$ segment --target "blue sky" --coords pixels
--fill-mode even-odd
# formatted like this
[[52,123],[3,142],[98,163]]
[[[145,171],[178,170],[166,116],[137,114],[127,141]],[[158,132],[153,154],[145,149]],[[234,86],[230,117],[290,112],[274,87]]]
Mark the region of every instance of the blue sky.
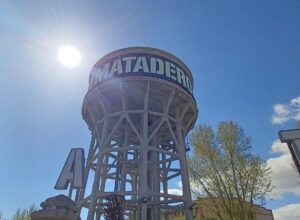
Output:
[[[199,109],[198,123],[207,123],[214,127],[222,120],[236,120],[252,139],[254,153],[258,154],[270,163],[274,168],[282,167],[280,163],[286,163],[290,160],[284,146],[275,142],[278,130],[293,128],[300,109],[297,100],[299,96],[300,50],[300,0],[252,0],[166,1],[110,0],[96,1],[28,1],[2,0],[0,6],[0,178],[0,208],[4,215],[11,215],[18,206],[26,207],[33,203],[38,204],[48,197],[59,193],[53,187],[70,149],[76,147],[88,148],[90,135],[87,127],[81,117],[81,105],[88,86],[88,75],[93,64],[103,55],[114,50],[131,46],[148,46],[162,49],[174,54],[183,60],[192,71],[195,84],[194,93]],[[295,210],[288,204],[297,204],[300,200],[300,187],[292,191],[279,184],[278,196],[274,200],[267,203],[265,207],[281,211],[277,219],[283,219],[286,209]],[[77,47],[83,55],[80,67],[70,69],[63,66],[57,60],[57,50],[64,44],[71,44]],[[274,180],[277,185],[280,178],[280,174]],[[278,119],[272,122],[272,115]]]

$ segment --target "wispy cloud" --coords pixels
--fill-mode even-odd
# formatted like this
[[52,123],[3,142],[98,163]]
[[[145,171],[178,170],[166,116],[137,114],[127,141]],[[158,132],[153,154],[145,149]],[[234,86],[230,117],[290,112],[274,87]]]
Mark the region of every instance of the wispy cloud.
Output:
[[277,220],[299,220],[300,218],[300,204],[291,204],[273,210],[274,218]]
[[177,195],[181,195],[179,196],[183,195],[182,188],[182,182],[180,181],[176,183],[175,188],[169,188],[168,191],[169,194]]
[[177,195],[181,196],[183,194],[182,189],[170,188],[172,189],[168,189],[168,193],[173,195]]
[[289,103],[285,104],[275,104],[273,107],[273,114],[271,118],[273,124],[282,124],[290,120],[300,120],[300,96],[298,96],[290,101]]

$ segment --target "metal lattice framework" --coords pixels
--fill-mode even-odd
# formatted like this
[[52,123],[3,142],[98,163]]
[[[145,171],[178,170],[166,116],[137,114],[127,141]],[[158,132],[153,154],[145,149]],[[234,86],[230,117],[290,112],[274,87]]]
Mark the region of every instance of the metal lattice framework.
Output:
[[[190,190],[184,143],[185,136],[194,123],[197,116],[197,109],[194,100],[190,98],[188,94],[170,84],[157,79],[135,77],[130,79],[115,79],[94,88],[85,98],[83,108],[83,116],[92,131],[93,135],[85,169],[86,181],[93,171],[94,180],[91,192],[87,193],[84,189],[79,192],[78,202],[81,206],[89,209],[88,219],[100,219],[101,213],[101,205],[105,197],[112,194],[125,196],[127,214],[133,219],[159,219],[164,214],[173,209],[183,209],[188,219],[192,219]],[[175,195],[168,192],[169,183],[177,177],[182,181],[183,195]]]

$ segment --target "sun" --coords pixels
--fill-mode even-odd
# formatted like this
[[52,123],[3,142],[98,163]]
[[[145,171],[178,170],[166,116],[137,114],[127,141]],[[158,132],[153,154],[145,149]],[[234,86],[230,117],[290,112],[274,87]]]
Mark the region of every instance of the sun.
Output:
[[66,67],[70,68],[74,68],[78,66],[80,63],[81,59],[81,55],[78,49],[73,46],[67,45],[66,46],[62,46],[58,51],[58,58],[61,64]]

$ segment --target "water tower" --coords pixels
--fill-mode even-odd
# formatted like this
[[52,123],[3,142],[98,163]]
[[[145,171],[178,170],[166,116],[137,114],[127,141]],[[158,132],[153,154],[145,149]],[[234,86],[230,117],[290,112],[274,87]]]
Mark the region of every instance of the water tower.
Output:
[[[185,138],[190,129],[194,126],[198,111],[193,95],[193,80],[191,72],[183,62],[170,53],[157,49],[142,47],[133,47],[115,51],[106,55],[95,64],[90,74],[88,91],[84,99],[82,110],[83,117],[92,133],[92,138],[85,169],[85,187],[77,192],[76,200],[80,207],[88,209],[88,220],[100,219],[104,215],[121,215],[125,214],[129,219],[144,220],[152,220],[165,219],[171,212],[182,210],[187,219],[193,219],[191,208],[192,204],[186,156],[187,148]],[[178,183],[182,183],[182,192],[170,189],[176,187]]]

